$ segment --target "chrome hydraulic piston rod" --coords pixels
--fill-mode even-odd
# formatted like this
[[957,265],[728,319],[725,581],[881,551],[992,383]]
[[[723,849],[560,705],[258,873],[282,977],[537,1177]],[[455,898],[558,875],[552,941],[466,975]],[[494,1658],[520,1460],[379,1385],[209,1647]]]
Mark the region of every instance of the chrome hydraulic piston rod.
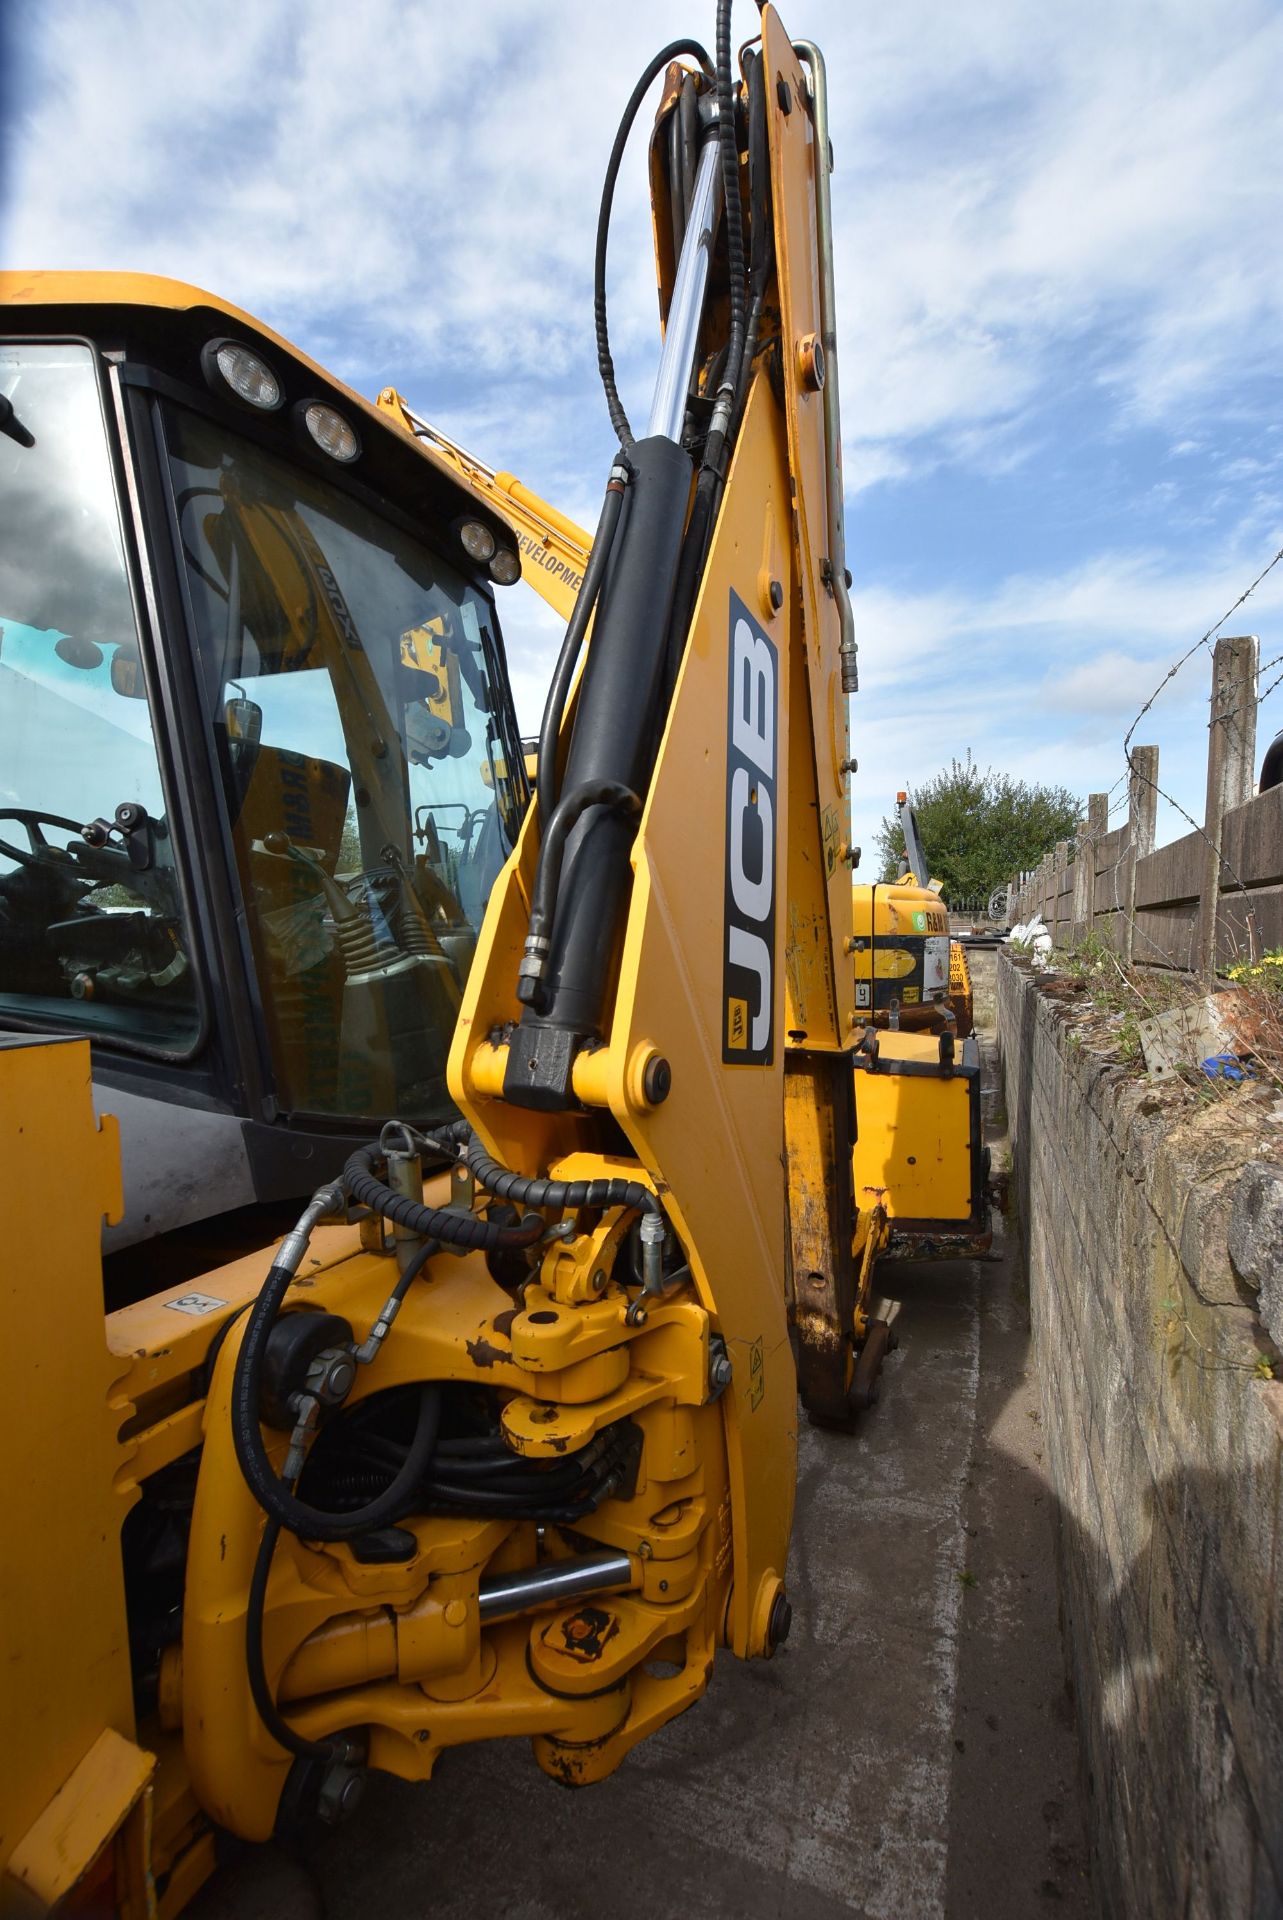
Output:
[[592,1593],[624,1590],[636,1584],[630,1559],[626,1552],[607,1552],[574,1557],[481,1580],[479,1588],[479,1611],[482,1622],[522,1612],[550,1601],[563,1601]]
[[690,211],[667,319],[662,352],[648,424],[648,433],[679,442],[683,429],[693,364],[702,319],[709,266],[721,203],[721,178],[715,118],[706,132],[699,157]]

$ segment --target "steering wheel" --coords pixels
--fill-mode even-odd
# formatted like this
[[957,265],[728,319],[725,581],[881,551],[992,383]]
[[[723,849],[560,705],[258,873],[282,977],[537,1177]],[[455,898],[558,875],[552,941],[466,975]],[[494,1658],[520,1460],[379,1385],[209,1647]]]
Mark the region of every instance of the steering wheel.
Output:
[[26,830],[30,850],[24,851],[0,839],[0,854],[25,867],[33,867],[41,864],[42,856],[57,855],[61,850],[50,846],[40,829],[41,823],[80,835],[83,823],[66,817],[28,808],[0,808],[0,820],[14,820]]

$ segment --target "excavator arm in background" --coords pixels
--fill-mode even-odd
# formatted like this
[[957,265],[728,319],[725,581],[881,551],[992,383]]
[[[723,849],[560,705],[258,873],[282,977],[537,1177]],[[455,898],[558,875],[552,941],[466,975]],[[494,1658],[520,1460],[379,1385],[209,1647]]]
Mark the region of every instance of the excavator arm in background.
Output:
[[394,387],[384,387],[376,403],[433,452],[509,521],[516,533],[521,555],[521,575],[563,620],[570,620],[582,584],[593,537],[509,472],[496,471],[452,441],[414,411]]

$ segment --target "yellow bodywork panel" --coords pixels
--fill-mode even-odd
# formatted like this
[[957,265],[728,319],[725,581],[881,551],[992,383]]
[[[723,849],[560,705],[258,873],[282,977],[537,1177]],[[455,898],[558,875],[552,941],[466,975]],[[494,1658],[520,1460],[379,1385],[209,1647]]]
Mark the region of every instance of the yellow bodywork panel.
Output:
[[876,1055],[860,1054],[856,1068],[857,1137],[854,1154],[857,1205],[864,1209],[882,1205],[894,1226],[961,1228],[980,1212],[979,1173],[979,1061],[974,1042],[959,1049],[959,1064],[951,1069],[942,1068],[940,1035],[883,1031],[876,1035]]
[[792,727],[789,755],[789,797],[797,824],[787,844],[786,975],[790,1004],[787,1026],[814,1047],[847,1044],[855,1019],[850,971],[844,964],[849,908],[850,809],[847,797],[848,701],[841,691],[840,622],[836,601],[822,583],[828,561],[828,471],[823,394],[804,378],[797,344],[822,332],[816,217],[817,170],[828,165],[828,155],[817,155],[811,115],[784,110],[782,81],[794,102],[807,99],[806,78],[779,16],[768,6],[761,15],[764,66],[772,78],[766,89],[782,339],[792,345],[781,356],[792,514],[775,530],[768,526],[744,552],[740,581],[759,583],[753,611],[762,613],[773,542],[790,552],[794,578],[785,583],[794,634],[788,649]]
[[[44,1915],[86,1881],[95,1889],[91,1897],[84,1888],[77,1903],[89,1915],[110,1911],[122,1920],[145,1920],[157,1910],[150,1882],[150,1796],[155,1757],[106,1727],[9,1858],[5,1884],[0,1890],[0,1913]],[[104,1858],[105,1848],[114,1839],[113,1857]]]
[[0,1445],[7,1463],[6,1526],[11,1548],[9,1571],[0,1586],[0,1636],[6,1653],[0,1708],[0,1911],[8,1911],[9,1869],[28,1889],[68,1891],[138,1798],[103,1790],[96,1766],[69,1786],[106,1729],[130,1754],[137,1754],[119,1534],[127,1503],[115,1485],[117,1413],[108,1402],[124,1364],[110,1357],[104,1339],[99,1239],[103,1215],[118,1220],[122,1209],[116,1123],[96,1124],[90,1094],[89,1043],[9,1036],[0,1041],[0,1213],[7,1224],[0,1299],[14,1366],[0,1405]]

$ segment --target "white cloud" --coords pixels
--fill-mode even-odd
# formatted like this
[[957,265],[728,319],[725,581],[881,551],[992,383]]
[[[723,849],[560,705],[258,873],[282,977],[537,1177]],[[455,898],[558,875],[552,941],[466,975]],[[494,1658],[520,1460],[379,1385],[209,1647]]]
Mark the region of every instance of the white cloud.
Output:
[[[10,136],[12,190],[4,257],[15,263],[134,266],[211,284],[294,334],[348,341],[339,369],[365,381],[413,368],[424,384],[513,392],[517,440],[528,382],[594,408],[589,273],[600,173],[630,79],[666,33],[712,27],[711,9],[673,0],[632,12],[571,0],[535,19],[521,0],[491,0],[471,10],[279,0],[229,17],[211,2],[55,0],[23,23],[36,75]],[[846,411],[852,476],[895,479],[940,456],[912,440],[1015,419],[1048,400],[1057,357],[1092,333],[1102,389],[1123,414],[1171,415],[1274,349],[1283,305],[1279,260],[1278,73],[1283,21],[1260,0],[1230,0],[1212,14],[1192,0],[1121,9],[1093,0],[1059,12],[1001,0],[950,13],[925,0],[879,11],[812,0],[803,24],[828,50],[838,169],[834,177]],[[622,179],[612,262],[615,331],[627,400],[644,410],[656,341],[641,143]],[[985,468],[1012,452],[964,431],[947,456]]]
[[1283,48],[1283,23],[1276,11],[1240,0],[1212,12],[1181,0],[1131,9],[1085,0],[1070,10],[1032,10],[1014,0],[946,13],[924,0],[891,10],[851,10],[835,28],[840,53],[830,49],[841,168],[833,183],[844,241],[840,277],[848,414],[853,433],[917,433],[1021,410],[1065,380],[1064,353],[1099,356],[1098,376],[1117,409],[1148,419],[1176,413],[1252,366],[1273,364],[1283,300],[1277,233],[1283,204],[1276,158],[1281,119],[1275,78]]
[[[854,595],[863,690],[852,703],[852,742],[860,767],[855,792],[856,840],[871,848],[874,830],[898,788],[927,778],[965,751],[1015,777],[1068,787],[1081,795],[1111,789],[1124,771],[1123,737],[1145,702],[1157,694],[1135,737],[1140,744],[1159,744],[1161,785],[1188,813],[1201,820],[1205,790],[1210,654],[1201,648],[1170,682],[1167,671],[1234,602],[1269,554],[1246,557],[1237,542],[1178,568],[1158,553],[1107,553],[1064,573],[1012,575],[986,593],[943,589],[926,594],[874,588]],[[1283,652],[1283,567],[1281,562],[1221,631],[1259,634],[1263,661]],[[1258,720],[1260,750],[1283,715],[1283,688]],[[1160,810],[1160,841],[1186,830],[1186,822],[1169,807]]]

